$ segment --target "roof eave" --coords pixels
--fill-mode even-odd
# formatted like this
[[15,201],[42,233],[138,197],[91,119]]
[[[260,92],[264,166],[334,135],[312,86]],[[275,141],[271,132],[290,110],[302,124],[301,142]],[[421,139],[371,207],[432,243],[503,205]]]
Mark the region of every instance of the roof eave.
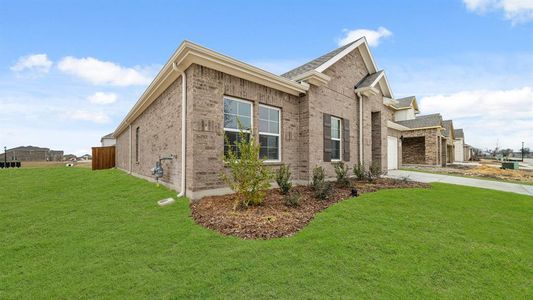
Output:
[[221,54],[209,49],[195,44],[185,40],[178,48],[157,75],[145,91],[114,132],[113,136],[117,136],[125,130],[129,124],[135,120],[157,97],[163,93],[166,88],[179,77],[178,72],[174,72],[172,66],[174,62],[180,70],[186,70],[190,65],[195,64],[201,65],[210,68],[278,90],[297,96],[308,91],[310,85],[303,83],[299,83],[289,79],[271,73],[243,62]]

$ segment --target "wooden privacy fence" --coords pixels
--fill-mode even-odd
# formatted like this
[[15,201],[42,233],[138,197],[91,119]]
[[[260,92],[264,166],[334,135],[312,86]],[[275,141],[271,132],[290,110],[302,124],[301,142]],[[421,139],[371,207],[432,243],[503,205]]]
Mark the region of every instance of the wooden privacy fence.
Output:
[[92,147],[92,170],[108,169],[115,167],[115,146],[111,146],[107,147]]

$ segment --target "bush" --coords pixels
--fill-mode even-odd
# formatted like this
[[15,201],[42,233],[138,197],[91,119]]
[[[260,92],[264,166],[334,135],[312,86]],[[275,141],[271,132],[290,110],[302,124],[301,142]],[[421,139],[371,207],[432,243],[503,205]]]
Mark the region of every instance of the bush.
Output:
[[290,180],[291,174],[289,170],[289,166],[285,165],[281,165],[279,169],[276,172],[276,181],[279,187],[281,192],[283,195],[287,195],[292,187],[292,184]]
[[365,173],[364,164],[365,163],[359,163],[355,165],[353,169],[353,173],[357,180],[364,180],[366,175]]
[[337,181],[338,184],[344,187],[348,187],[350,185],[349,176],[348,178],[349,168],[342,162],[338,162],[340,163],[335,164],[335,169]]
[[299,192],[297,190],[293,190],[286,194],[285,197],[286,205],[290,207],[296,207],[300,205],[300,200],[301,196]]
[[313,170],[312,188],[313,188],[315,196],[317,199],[322,200],[327,199],[331,190],[331,187],[329,183],[325,181],[325,175],[324,170],[321,166],[316,166]]
[[373,163],[369,169],[367,176],[368,180],[372,182],[373,181],[378,178],[382,174],[380,165],[376,163]]
[[[239,134],[240,139],[235,142],[237,151],[234,151],[232,147],[229,147],[228,152],[224,157],[224,161],[232,171],[230,175],[223,173],[222,178],[236,194],[236,199],[234,205],[234,209],[241,207],[246,207],[252,205],[257,205],[261,204],[266,194],[266,190],[270,188],[270,180],[273,178],[270,172],[259,157],[260,145],[256,143],[252,134],[248,140],[246,134],[240,129]],[[226,137],[226,143],[229,144],[229,141]]]

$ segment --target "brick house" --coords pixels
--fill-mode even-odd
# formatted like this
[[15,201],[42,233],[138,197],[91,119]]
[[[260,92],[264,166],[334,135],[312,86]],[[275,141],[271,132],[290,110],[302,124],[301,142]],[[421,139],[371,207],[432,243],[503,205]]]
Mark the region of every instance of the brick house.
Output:
[[247,134],[254,136],[261,146],[261,154],[266,164],[275,168],[281,164],[290,165],[293,180],[297,183],[308,183],[314,166],[323,166],[328,177],[335,177],[334,164],[342,160],[351,166],[362,162],[367,167],[375,163],[385,172],[399,167],[402,162],[402,130],[413,130],[394,121],[411,113],[407,107],[415,109],[416,101],[394,98],[385,73],[377,67],[364,37],[279,76],[187,41],[183,42],[120,124],[113,134],[116,139],[116,164],[118,168],[140,177],[152,179],[151,170],[160,157],[172,158],[161,162],[165,173],[160,181],[192,199],[208,195],[229,193],[228,189],[220,178],[220,174],[227,171],[222,160],[224,152],[232,145],[225,145],[225,135],[231,142],[237,138],[237,118],[242,123]]
[[402,132],[402,160],[403,164],[445,165],[448,159],[447,148],[447,139],[444,135],[444,126],[441,114],[419,115],[411,119],[395,121],[406,128]]

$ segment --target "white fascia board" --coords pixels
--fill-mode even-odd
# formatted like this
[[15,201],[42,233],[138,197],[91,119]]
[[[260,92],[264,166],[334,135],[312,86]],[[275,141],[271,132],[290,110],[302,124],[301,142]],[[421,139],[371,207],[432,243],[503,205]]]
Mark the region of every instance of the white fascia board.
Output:
[[384,75],[380,76],[380,82],[379,80],[380,87],[384,94],[386,96],[390,98],[394,98],[393,94],[388,81],[385,71],[382,72],[382,74]]
[[401,131],[406,131],[410,129],[410,128],[396,123],[389,120],[387,120],[387,127],[393,129]]
[[330,81],[331,77],[328,76],[315,70],[311,70],[309,71],[301,74],[291,79],[298,82],[306,82],[317,86],[321,86],[326,84]]
[[135,120],[157,97],[163,93],[166,88],[179,77],[178,72],[174,72],[172,66],[175,62],[179,70],[185,71],[190,65],[195,63],[201,65],[241,78],[260,84],[297,96],[303,93],[305,94],[309,88],[308,83],[299,83],[237,60],[204,47],[200,46],[188,41],[184,41],[178,48],[159,72],[124,119],[117,128],[113,135],[116,137],[127,128],[129,124]]
[[[350,46],[339,53],[332,58],[321,65],[314,70],[321,72],[325,71],[326,69],[330,67],[345,56],[360,46],[365,44],[365,48],[368,49],[366,38],[363,37]],[[369,69],[369,73],[375,73],[377,69],[372,57],[368,53],[366,54],[362,53],[365,51],[361,51],[364,60],[367,68]],[[367,60],[364,59],[367,55]]]

